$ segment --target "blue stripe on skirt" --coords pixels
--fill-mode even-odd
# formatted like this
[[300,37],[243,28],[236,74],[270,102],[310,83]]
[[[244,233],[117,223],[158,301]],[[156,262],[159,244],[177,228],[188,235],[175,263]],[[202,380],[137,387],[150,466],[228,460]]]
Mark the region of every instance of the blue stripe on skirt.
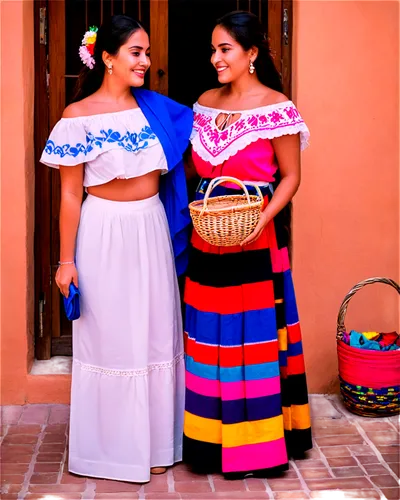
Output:
[[186,306],[186,330],[190,337],[196,341],[212,345],[231,346],[240,345],[277,339],[276,318],[275,308],[271,308],[249,311],[241,313],[223,315],[216,313],[199,311],[188,305]]
[[221,400],[220,398],[200,395],[186,388],[186,410],[190,413],[204,418],[220,420],[225,424],[233,424],[248,421],[254,421],[261,420],[278,416],[282,414],[282,408],[281,395],[277,394],[256,398],[232,400]]

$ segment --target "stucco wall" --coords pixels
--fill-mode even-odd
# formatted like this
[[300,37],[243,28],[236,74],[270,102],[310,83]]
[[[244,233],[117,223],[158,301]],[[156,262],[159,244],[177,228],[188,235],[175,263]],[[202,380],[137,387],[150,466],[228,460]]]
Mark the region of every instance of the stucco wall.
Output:
[[33,286],[34,185],[33,144],[34,83],[33,24],[33,2],[29,0],[22,1],[1,1],[1,192],[1,323],[1,381],[2,403],[24,403],[26,395],[27,371],[33,357]]
[[[293,87],[295,100],[311,131],[311,147],[303,155],[301,188],[294,202],[293,240],[294,244],[294,275],[302,326],[310,392],[332,391],[337,382],[335,335],[336,318],[340,304],[349,289],[360,280],[374,276],[384,276],[399,280],[399,2],[371,1],[294,1]],[[358,293],[350,304],[345,326],[356,329],[391,331],[399,326],[399,298],[394,290],[383,285],[373,285]]]

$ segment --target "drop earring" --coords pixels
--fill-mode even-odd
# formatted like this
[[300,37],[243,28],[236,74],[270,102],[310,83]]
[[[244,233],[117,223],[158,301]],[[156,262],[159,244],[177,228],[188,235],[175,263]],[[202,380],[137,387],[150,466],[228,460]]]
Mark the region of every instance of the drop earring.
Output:
[[108,66],[108,72],[111,76],[113,71],[112,70],[112,65],[111,62]]
[[255,72],[255,67],[252,61],[250,61],[249,68],[249,73],[252,74]]

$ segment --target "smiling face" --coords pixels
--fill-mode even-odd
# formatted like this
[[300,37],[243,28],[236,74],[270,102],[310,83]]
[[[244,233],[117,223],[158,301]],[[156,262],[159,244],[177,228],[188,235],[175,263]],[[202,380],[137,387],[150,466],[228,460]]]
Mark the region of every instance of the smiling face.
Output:
[[150,50],[148,34],[143,29],[139,29],[132,34],[128,39],[126,43],[121,46],[117,54],[114,56],[104,53],[104,61],[107,67],[112,63],[112,78],[120,80],[122,84],[132,87],[139,87],[143,85],[145,74],[151,65],[149,53]]
[[245,75],[249,75],[249,65],[251,60],[253,63],[256,58],[256,49],[252,48],[247,51],[232,37],[226,29],[219,25],[213,30],[212,37],[212,53],[211,62],[217,71],[218,75],[218,79],[220,83],[225,84],[233,82]]

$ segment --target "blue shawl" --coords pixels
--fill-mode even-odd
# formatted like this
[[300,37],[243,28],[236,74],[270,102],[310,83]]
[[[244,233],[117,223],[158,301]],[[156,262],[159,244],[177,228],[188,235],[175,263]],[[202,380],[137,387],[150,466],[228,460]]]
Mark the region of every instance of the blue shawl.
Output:
[[163,148],[168,163],[168,174],[161,176],[160,184],[160,198],[165,208],[171,236],[177,274],[179,276],[185,272],[188,260],[189,229],[190,221],[186,181],[183,160],[183,155],[188,146],[193,122],[193,113],[191,109],[176,102],[156,92],[143,89],[133,88],[132,92],[138,104],[149,123],[150,127],[157,136]]

